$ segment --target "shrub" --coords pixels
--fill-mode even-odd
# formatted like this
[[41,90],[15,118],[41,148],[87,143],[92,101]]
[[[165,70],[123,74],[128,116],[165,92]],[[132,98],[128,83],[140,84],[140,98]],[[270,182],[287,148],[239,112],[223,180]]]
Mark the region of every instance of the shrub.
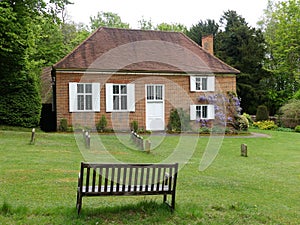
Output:
[[62,118],[60,121],[59,130],[60,131],[64,132],[68,131],[68,123],[66,118]]
[[266,106],[262,105],[261,105],[259,106],[258,106],[256,114],[256,121],[264,121],[269,120],[269,114]]
[[205,127],[201,127],[199,130],[199,133],[202,134],[210,134],[211,130],[210,128],[203,126]]
[[300,125],[297,125],[295,128],[295,132],[296,132],[300,133]]
[[239,130],[243,131],[247,131],[249,127],[249,122],[246,116],[244,115],[239,115],[237,119],[237,123],[238,123]]
[[255,122],[254,121],[253,126],[258,128],[262,130],[275,130],[279,127],[273,122],[275,121],[267,120],[265,121],[261,121]]
[[130,127],[132,131],[137,132],[138,130],[138,122],[134,120],[134,121],[131,122]]
[[300,100],[300,89],[294,94],[293,98],[297,100]]
[[280,122],[284,127],[293,128],[300,124],[300,100],[295,100],[296,99],[289,101],[289,102],[280,108],[279,113],[280,116],[279,117]]
[[107,120],[105,116],[106,115],[102,115],[101,119],[100,120],[96,125],[96,127],[97,131],[102,132],[104,132],[106,130],[107,124]]
[[250,127],[251,125],[252,127],[253,122],[254,122],[249,114],[245,113],[241,114],[246,117],[248,121]]
[[186,131],[191,129],[190,125],[189,116],[182,108],[178,108],[180,109],[172,109],[170,113],[170,118],[167,127],[168,130],[173,132]]

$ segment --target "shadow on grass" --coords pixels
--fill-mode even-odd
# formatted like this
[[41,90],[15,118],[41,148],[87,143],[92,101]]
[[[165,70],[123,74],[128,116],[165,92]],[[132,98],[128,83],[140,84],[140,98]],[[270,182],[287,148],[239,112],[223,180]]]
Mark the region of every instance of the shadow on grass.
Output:
[[115,224],[124,223],[126,224],[131,223],[131,224],[136,223],[137,225],[137,221],[145,223],[150,223],[167,222],[173,215],[170,209],[166,204],[162,203],[158,203],[154,201],[142,201],[136,204],[128,204],[120,206],[105,206],[96,208],[87,206],[84,206],[81,212],[77,217],[78,220],[85,219],[89,219],[93,221],[109,223],[117,223]]
[[85,204],[79,216],[75,207],[67,207],[63,206],[31,209],[28,207],[21,207],[17,206],[15,207],[5,202],[0,207],[0,221],[2,221],[6,224],[49,224],[163,224],[170,223],[174,215],[166,204],[153,201],[142,201],[136,204],[129,204],[118,206],[108,206],[110,205],[96,207]]

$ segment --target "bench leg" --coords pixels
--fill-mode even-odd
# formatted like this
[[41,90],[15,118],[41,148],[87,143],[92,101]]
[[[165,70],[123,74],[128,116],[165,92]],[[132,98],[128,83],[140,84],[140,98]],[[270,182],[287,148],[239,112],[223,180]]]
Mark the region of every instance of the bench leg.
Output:
[[172,195],[172,199],[171,206],[172,211],[176,210],[175,209],[175,191]]
[[77,201],[76,206],[78,214],[79,215],[81,210],[82,202],[82,197],[78,192],[77,195]]

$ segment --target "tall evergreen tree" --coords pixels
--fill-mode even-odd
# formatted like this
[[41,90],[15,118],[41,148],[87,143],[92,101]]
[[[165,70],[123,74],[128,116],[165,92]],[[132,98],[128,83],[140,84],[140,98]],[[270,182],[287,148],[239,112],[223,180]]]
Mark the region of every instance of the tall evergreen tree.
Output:
[[241,74],[237,78],[237,93],[242,100],[241,105],[243,111],[255,115],[257,106],[265,103],[265,89],[261,87],[264,83],[260,82],[268,75],[262,68],[262,64],[265,54],[265,44],[263,35],[261,30],[249,27],[244,18],[239,15],[234,11],[228,10],[230,11],[225,12],[220,21],[221,25],[223,28],[216,36],[216,50],[215,54],[221,59],[230,65],[240,70]]
[[213,34],[214,38],[218,32],[219,28],[219,25],[213,20],[207,19],[209,20],[203,21],[199,21],[198,24],[192,26],[187,32],[187,36],[189,37],[201,46],[202,44],[202,37],[206,35]]

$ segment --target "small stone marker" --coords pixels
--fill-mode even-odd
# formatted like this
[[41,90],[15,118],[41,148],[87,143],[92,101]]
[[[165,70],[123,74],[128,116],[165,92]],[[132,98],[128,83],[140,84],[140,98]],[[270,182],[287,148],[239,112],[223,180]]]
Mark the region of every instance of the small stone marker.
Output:
[[150,154],[151,142],[150,140],[146,140],[145,143],[145,150],[148,154],[149,152]]
[[245,157],[249,156],[247,154],[247,145],[245,144],[241,144],[241,156]]
[[35,128],[33,128],[32,131],[30,144],[34,144],[35,140]]

